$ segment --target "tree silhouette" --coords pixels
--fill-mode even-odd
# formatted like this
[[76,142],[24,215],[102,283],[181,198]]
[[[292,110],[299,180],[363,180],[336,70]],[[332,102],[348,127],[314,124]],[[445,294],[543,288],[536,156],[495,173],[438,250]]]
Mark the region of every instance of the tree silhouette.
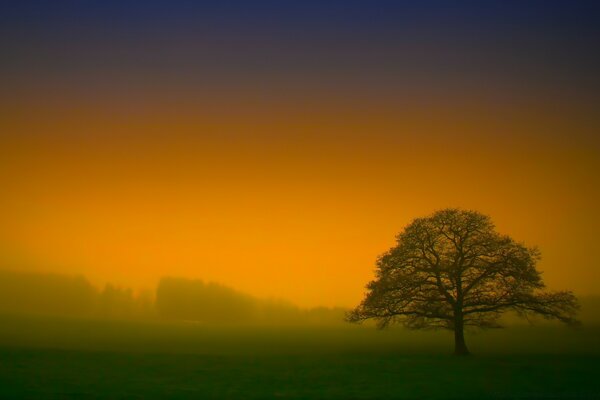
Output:
[[358,322],[368,319],[375,319],[381,329],[392,323],[400,323],[411,329],[443,328],[454,331],[456,355],[469,355],[464,336],[464,327],[493,328],[501,327],[497,321],[503,312],[511,310],[524,317],[534,314],[572,324],[577,322],[574,317],[579,307],[576,297],[570,292],[543,292],[544,284],[535,266],[541,255],[536,248],[529,248],[507,236],[498,234],[490,218],[477,212],[454,209],[445,209],[425,218],[417,218],[397,236],[397,245],[377,259],[376,279],[368,284],[366,297],[358,307],[347,314],[347,321]]

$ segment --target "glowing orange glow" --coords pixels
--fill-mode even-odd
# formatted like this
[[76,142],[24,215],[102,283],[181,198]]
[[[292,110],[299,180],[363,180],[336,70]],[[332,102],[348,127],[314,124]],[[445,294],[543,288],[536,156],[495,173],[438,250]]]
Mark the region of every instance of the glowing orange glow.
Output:
[[[21,118],[25,110],[13,110],[14,117],[4,122],[0,159],[3,182],[1,239],[5,263],[23,269],[83,274],[99,285],[106,281],[138,288],[154,287],[160,277],[169,275],[217,281],[258,296],[287,298],[301,305],[353,305],[362,297],[364,283],[372,277],[374,259],[392,244],[396,233],[413,218],[450,206],[477,209],[492,216],[500,231],[542,249],[546,284],[555,289],[568,288],[585,293],[596,293],[598,254],[594,251],[594,229],[600,221],[595,209],[600,199],[596,176],[600,166],[587,132],[589,125],[575,126],[570,118],[531,113],[498,113],[487,116],[475,107],[403,110],[399,112],[383,108],[362,110],[326,108],[308,113],[293,112],[273,104],[248,115],[243,107],[228,111],[234,117],[189,112],[191,104],[178,111],[149,109],[137,116],[121,117],[83,110],[45,114],[38,108],[34,117]],[[581,136],[566,143],[560,140],[567,129]]]

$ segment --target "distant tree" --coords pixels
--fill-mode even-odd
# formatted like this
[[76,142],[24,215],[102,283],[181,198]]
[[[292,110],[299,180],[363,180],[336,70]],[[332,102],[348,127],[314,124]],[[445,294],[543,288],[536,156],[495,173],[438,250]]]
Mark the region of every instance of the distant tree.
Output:
[[206,283],[200,280],[170,277],[160,279],[156,293],[156,305],[159,315],[166,318],[198,321],[208,323],[239,323],[251,321],[256,314],[257,302],[253,297],[216,283]]
[[111,284],[106,284],[104,288],[98,295],[98,308],[101,316],[109,318],[129,318],[133,317],[135,304],[136,300],[133,295],[133,291],[129,288],[123,288],[115,286]]
[[506,236],[498,234],[490,218],[477,212],[454,209],[445,209],[425,218],[417,218],[397,236],[397,245],[377,259],[376,279],[368,284],[366,297],[358,307],[347,314],[347,320],[354,323],[373,318],[381,329],[396,321],[411,329],[448,329],[454,331],[455,345],[455,355],[469,355],[464,336],[464,327],[493,328],[501,327],[497,321],[503,312],[511,310],[524,317],[534,314],[572,324],[577,322],[574,318],[579,307],[576,297],[570,292],[543,292],[544,284],[535,266],[541,255],[536,248],[530,248]]

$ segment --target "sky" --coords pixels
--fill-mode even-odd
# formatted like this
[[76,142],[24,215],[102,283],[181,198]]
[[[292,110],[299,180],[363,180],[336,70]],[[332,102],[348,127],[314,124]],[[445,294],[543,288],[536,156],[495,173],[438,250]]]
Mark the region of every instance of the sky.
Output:
[[154,287],[163,275],[215,281],[256,296],[286,298],[302,306],[353,306],[362,298],[365,284],[373,277],[376,257],[394,244],[394,236],[413,219],[447,207],[473,208],[491,216],[500,232],[541,249],[545,281],[550,289],[570,289],[580,294],[599,294],[600,254],[595,252],[600,202],[600,81],[599,76],[600,8],[595,1],[146,1],[7,1],[0,6],[0,219],[0,261],[5,269],[82,274],[99,286],[108,282],[140,289]]

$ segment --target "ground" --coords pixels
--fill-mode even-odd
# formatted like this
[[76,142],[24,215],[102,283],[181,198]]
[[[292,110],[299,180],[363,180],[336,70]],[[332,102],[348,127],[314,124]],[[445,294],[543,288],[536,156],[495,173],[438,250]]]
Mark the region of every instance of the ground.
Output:
[[[366,328],[355,329],[293,328],[211,329],[201,326],[79,321],[64,320],[50,324],[48,320],[4,318],[0,330],[0,398],[156,398],[307,399],[393,399],[480,398],[503,399],[577,399],[600,398],[600,355],[595,344],[599,330],[572,331],[555,328],[520,328],[471,337],[475,355],[468,357],[452,357],[447,335],[440,333],[379,332]],[[554,341],[563,345],[547,348]]]

